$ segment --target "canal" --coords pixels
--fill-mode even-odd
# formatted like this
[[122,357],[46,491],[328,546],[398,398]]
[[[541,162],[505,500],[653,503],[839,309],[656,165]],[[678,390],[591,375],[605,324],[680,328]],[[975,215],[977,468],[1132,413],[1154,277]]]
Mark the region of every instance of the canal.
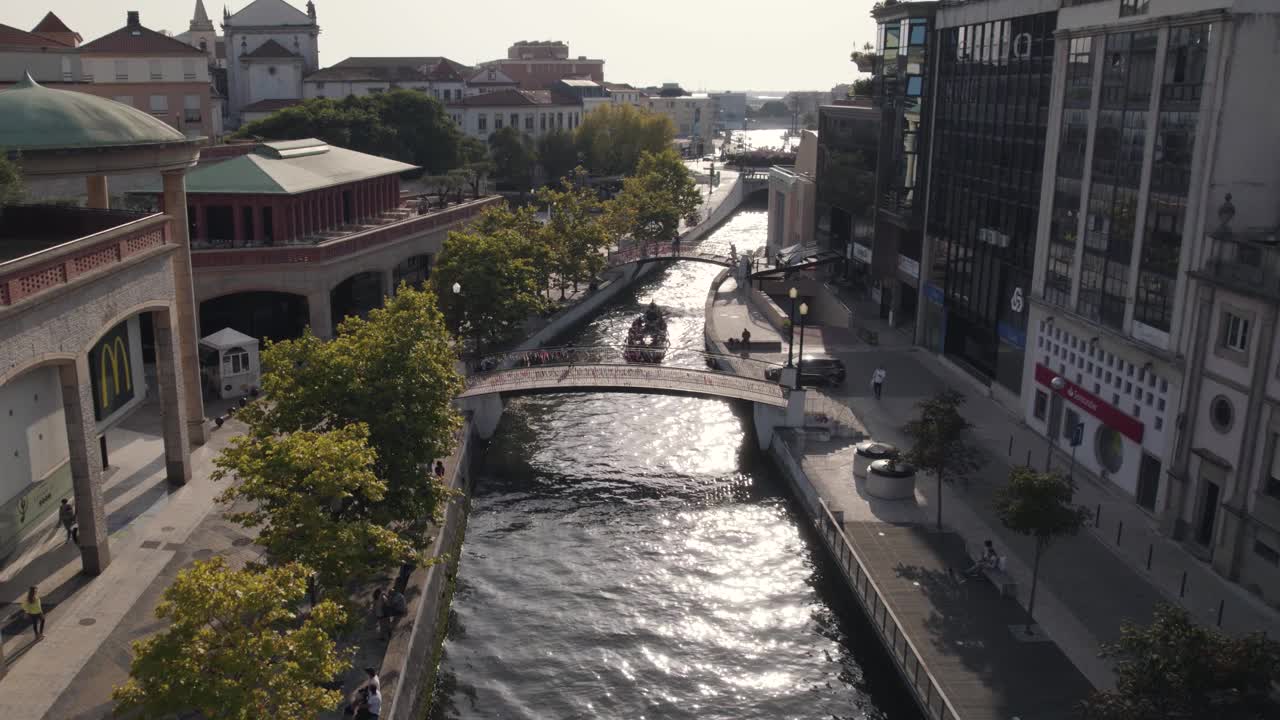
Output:
[[[614,394],[537,396],[511,400],[497,434],[477,462],[474,495],[431,717],[440,720],[480,718],[701,718],[918,718],[918,713],[827,557],[812,538],[767,458],[756,448],[747,409],[723,401],[682,397]],[[719,267],[685,262],[657,271],[586,324],[572,340],[579,345],[620,343],[629,324],[652,299],[667,313],[672,345],[702,348],[705,298]],[[705,241],[721,247],[755,248],[765,236],[766,212],[749,208],[736,214]],[[670,362],[700,364],[697,355],[675,355]]]

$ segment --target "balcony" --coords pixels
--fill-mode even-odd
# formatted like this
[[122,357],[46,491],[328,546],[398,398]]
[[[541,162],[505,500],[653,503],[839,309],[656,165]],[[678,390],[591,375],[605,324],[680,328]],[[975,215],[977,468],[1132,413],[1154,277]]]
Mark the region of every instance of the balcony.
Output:
[[164,215],[69,207],[23,205],[0,208],[0,309],[4,309],[45,291],[70,284],[78,280],[107,273],[130,258],[169,244],[168,217]]
[[307,264],[325,262],[424,233],[448,227],[476,218],[487,208],[504,202],[500,196],[487,196],[443,208],[427,207],[426,197],[405,198],[398,209],[333,230],[312,234],[291,242],[278,244],[254,243],[233,246],[232,241],[215,239],[192,242],[192,267],[215,267]]
[[1239,232],[1219,231],[1209,235],[1208,254],[1203,266],[1192,274],[1203,280],[1220,284],[1235,291],[1255,294],[1274,300],[1280,300],[1280,231],[1271,229]]

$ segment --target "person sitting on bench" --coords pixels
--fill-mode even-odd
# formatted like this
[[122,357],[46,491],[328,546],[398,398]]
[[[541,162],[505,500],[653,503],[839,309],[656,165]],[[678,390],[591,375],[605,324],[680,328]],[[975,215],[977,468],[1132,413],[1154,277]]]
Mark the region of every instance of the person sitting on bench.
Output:
[[999,567],[999,559],[998,555],[994,549],[992,541],[988,539],[984,542],[984,546],[981,557],[976,560],[964,573],[967,577],[975,577],[987,570],[993,570]]

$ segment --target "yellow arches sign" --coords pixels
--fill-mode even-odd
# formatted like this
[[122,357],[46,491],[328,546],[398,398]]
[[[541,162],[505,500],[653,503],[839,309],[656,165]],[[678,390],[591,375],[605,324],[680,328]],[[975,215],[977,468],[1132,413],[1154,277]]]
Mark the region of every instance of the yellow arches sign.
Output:
[[100,421],[108,417],[134,398],[133,373],[135,359],[131,355],[127,320],[116,326],[94,345],[89,354],[90,373],[96,419]]

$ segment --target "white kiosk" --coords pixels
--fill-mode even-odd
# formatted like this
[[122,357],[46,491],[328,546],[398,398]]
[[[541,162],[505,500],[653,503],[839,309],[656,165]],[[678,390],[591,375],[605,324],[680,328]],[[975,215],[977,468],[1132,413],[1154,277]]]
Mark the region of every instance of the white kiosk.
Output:
[[228,327],[201,339],[202,371],[206,385],[214,396],[223,399],[229,399],[247,395],[259,385],[260,377],[259,352],[259,340]]

